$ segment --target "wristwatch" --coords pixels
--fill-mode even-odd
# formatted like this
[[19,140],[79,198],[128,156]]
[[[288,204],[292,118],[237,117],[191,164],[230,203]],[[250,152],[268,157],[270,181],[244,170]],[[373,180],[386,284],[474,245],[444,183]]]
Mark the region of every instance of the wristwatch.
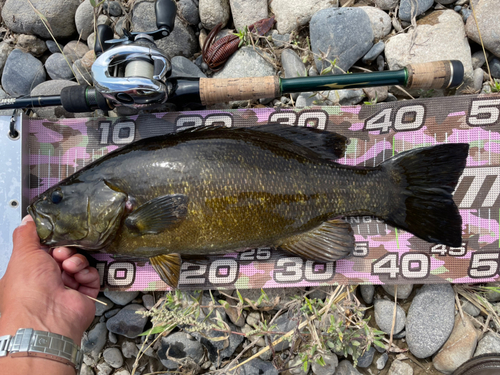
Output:
[[78,373],[82,363],[83,355],[80,348],[76,345],[72,339],[61,335],[48,332],[35,330],[30,328],[21,328],[16,332],[15,336],[8,335],[0,336],[0,358],[9,355],[12,357],[24,357],[28,356],[44,358],[60,362],[74,367]]

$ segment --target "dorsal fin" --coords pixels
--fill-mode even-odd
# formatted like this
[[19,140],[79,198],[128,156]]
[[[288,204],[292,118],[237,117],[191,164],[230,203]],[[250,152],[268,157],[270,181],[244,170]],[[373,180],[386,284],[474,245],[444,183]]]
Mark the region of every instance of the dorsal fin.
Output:
[[297,145],[310,151],[305,156],[309,156],[329,160],[336,160],[343,157],[348,143],[348,139],[342,135],[327,131],[309,127],[300,127],[285,125],[278,123],[271,123],[266,125],[262,125],[243,128],[229,128],[222,126],[204,126],[186,129],[179,133],[202,133],[213,131],[215,136],[221,132],[226,132],[231,133],[235,136],[240,136],[244,138],[256,136],[262,141],[272,144],[279,144],[281,147],[298,152]]

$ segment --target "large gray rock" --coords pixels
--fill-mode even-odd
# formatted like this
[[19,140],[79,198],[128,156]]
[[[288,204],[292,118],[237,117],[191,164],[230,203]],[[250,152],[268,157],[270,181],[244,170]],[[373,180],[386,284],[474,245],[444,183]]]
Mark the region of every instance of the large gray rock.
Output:
[[248,26],[262,19],[268,18],[268,0],[255,0],[251,1],[245,0],[230,0],[231,13],[232,15],[235,27],[238,30],[242,30],[246,26]]
[[82,351],[86,354],[90,354],[97,355],[101,352],[105,345],[108,333],[105,323],[98,323],[95,327],[86,334],[82,339],[81,345]]
[[[158,48],[171,58],[175,56],[181,56],[190,57],[199,50],[199,47],[197,39],[192,28],[178,17],[175,18],[175,26],[171,34],[167,37],[156,41]],[[154,2],[144,0],[135,2],[132,12],[132,31],[138,32],[156,30],[156,20],[154,8]]]
[[471,58],[471,50],[466,36],[462,19],[457,13],[451,10],[446,10],[442,11],[435,11],[417,22],[416,36],[413,41],[413,33],[399,34],[392,37],[386,42],[385,55],[390,70],[395,70],[400,69],[409,64],[416,63],[421,63],[442,60],[459,60],[463,63],[465,72],[464,87],[472,86],[472,82],[473,72]]
[[46,73],[41,61],[32,56],[31,54],[23,52],[18,49],[14,49],[7,58],[4,68],[1,81],[3,89],[11,96],[15,97],[30,94],[31,90],[41,83],[45,81],[46,77]]
[[144,328],[148,318],[141,315],[135,313],[138,311],[147,311],[142,305],[132,304],[128,305],[119,311],[116,315],[112,317],[107,321],[106,326],[108,330],[116,334],[122,335],[130,338],[134,338],[144,331]]
[[41,57],[44,53],[48,49],[46,43],[41,39],[33,35],[23,34],[18,36],[17,43],[17,47],[26,52],[31,54],[37,57]]
[[199,7],[200,19],[202,24],[205,29],[211,30],[220,23],[222,23],[222,28],[226,25],[230,18],[230,9],[229,0],[199,0]]
[[392,23],[391,19],[388,14],[379,8],[366,6],[358,7],[364,10],[367,14],[370,20],[371,25],[374,39],[378,40],[383,38],[389,34],[392,28]]
[[179,13],[189,24],[194,25],[198,25],[200,22],[200,17],[198,7],[198,1],[190,0],[181,0],[177,2],[177,8]]
[[460,366],[472,357],[477,344],[477,336],[476,331],[470,319],[464,313],[464,320],[461,319],[460,314],[457,314],[455,318],[455,324],[451,335],[443,347],[433,358],[433,366],[439,371],[445,374],[451,374]]
[[280,34],[285,34],[297,29],[301,26],[306,25],[314,14],[320,10],[332,7],[336,3],[329,0],[273,0],[270,4],[271,9],[275,16],[277,29]]
[[171,59],[172,69],[171,77],[197,77],[206,78],[206,75],[200,70],[201,69],[188,59],[182,56],[176,56]]
[[[390,334],[392,327],[393,316],[394,308],[394,302],[386,300],[375,300],[374,306],[375,314],[375,320],[380,329],[388,334]],[[404,311],[401,306],[397,305],[396,308],[396,318],[393,333],[397,334],[403,330],[405,326],[406,320],[406,315]]]
[[94,31],[94,7],[91,5],[90,0],[86,0],[81,3],[78,7],[76,11],[75,18],[75,23],[77,31],[80,36],[82,40],[87,40],[88,36]]
[[388,375],[413,375],[413,369],[410,364],[407,363],[396,359],[396,360],[393,361],[389,370]]
[[[373,36],[370,20],[366,12],[358,8],[328,8],[315,13],[310,22],[310,32],[311,46],[312,50],[315,54],[320,55],[329,51],[325,58],[332,61],[336,59],[336,68],[329,73],[331,74],[344,72],[351,68],[352,65],[366,54],[372,46]],[[327,61],[322,61],[315,55],[316,66],[320,72],[331,65]]]
[[401,0],[400,4],[399,13],[399,18],[404,21],[410,22],[412,18],[420,15],[429,9],[433,4],[435,0]]
[[4,42],[0,42],[0,75],[2,74],[6,61],[9,55],[13,50],[14,48],[8,43]]
[[176,332],[178,333],[171,334],[161,340],[161,347],[158,351],[158,356],[163,365],[170,370],[174,370],[178,368],[178,363],[167,358],[167,355],[178,360],[182,360],[186,358],[192,359],[197,364],[203,358],[204,352],[202,344],[190,335],[184,332]]
[[425,358],[430,356],[437,352],[443,345],[449,337],[453,329],[455,307],[454,292],[452,288],[449,284],[429,284],[422,287],[414,298],[408,312],[406,328],[407,333],[406,337],[409,349],[418,358]]
[[[275,70],[273,65],[267,61],[254,50],[253,47],[242,47],[227,61],[222,70],[214,75],[214,78],[231,78],[254,77],[270,76],[275,74]],[[265,54],[262,50],[260,53]]]
[[[56,39],[70,37],[76,30],[74,17],[81,0],[61,0],[57,1],[35,0],[31,0],[31,4],[40,12],[45,16],[51,27],[52,33]],[[27,2],[16,0],[7,0],[2,10],[2,17],[6,25],[11,31],[21,34],[34,34],[46,39],[52,38],[49,32],[42,22],[39,16]]]
[[103,353],[103,357],[106,363],[107,363],[112,367],[116,369],[121,367],[123,365],[124,361],[122,354],[118,348],[106,348]]
[[278,372],[272,363],[268,361],[263,361],[262,359],[256,358],[251,361],[246,363],[240,367],[241,371],[237,374],[242,375],[278,375]]
[[500,24],[498,21],[500,17],[500,8],[497,0],[482,0],[478,2],[475,0],[474,5],[478,25],[476,25],[475,17],[468,17],[465,29],[468,37],[479,44],[481,43],[477,27],[478,26],[481,33],[482,41],[484,44],[485,48],[500,58]]
[[[74,77],[73,73],[66,59],[61,53],[54,53],[48,57],[45,63],[45,67],[48,74],[52,80],[69,80]],[[69,64],[73,65],[70,61]]]
[[500,338],[497,333],[489,332],[478,342],[476,350],[474,354],[474,357],[484,354],[495,353],[500,353]]

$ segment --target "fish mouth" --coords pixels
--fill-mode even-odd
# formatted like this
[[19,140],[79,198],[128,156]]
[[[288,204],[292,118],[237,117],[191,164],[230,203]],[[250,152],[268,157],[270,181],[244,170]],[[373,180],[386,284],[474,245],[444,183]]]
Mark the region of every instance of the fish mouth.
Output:
[[31,204],[27,209],[28,212],[32,217],[36,225],[37,234],[40,238],[42,244],[49,245],[53,242],[51,238],[53,234],[54,226],[51,217],[42,213],[38,212]]

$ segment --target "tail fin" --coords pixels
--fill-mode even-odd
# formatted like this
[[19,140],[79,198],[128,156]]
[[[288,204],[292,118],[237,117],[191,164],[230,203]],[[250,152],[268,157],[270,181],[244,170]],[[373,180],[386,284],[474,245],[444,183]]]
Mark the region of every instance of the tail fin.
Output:
[[444,144],[430,147],[419,148],[403,152],[383,163],[382,167],[389,175],[395,189],[394,199],[391,203],[392,207],[390,212],[384,220],[389,224],[407,231],[427,241],[455,247],[461,246],[462,230],[462,219],[454,202],[452,194],[465,167],[469,148],[469,144]]

